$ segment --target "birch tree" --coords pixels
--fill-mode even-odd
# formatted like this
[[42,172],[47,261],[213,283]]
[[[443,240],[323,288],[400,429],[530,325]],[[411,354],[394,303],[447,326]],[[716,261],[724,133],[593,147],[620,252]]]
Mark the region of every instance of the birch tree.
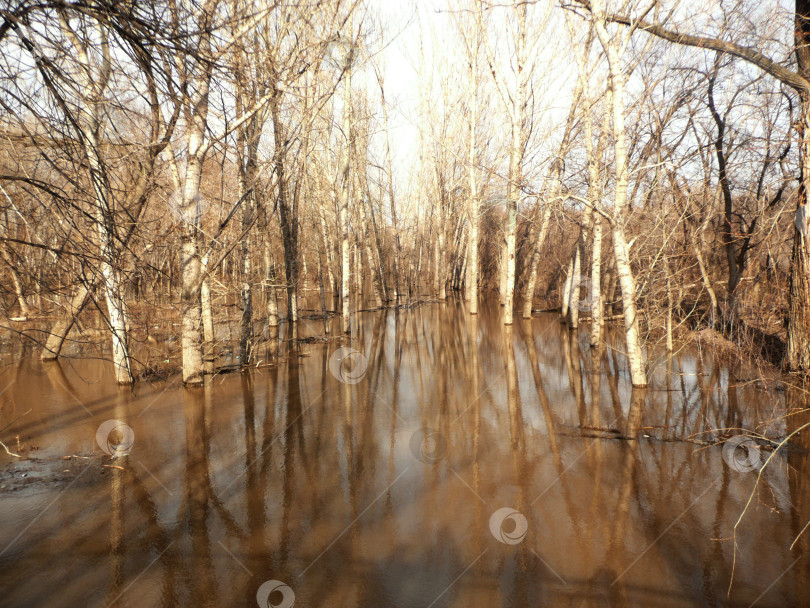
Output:
[[[71,301],[65,317],[56,324],[43,353],[43,359],[56,357],[77,314],[92,298],[96,287],[104,297],[107,311],[105,318],[112,337],[112,355],[116,379],[119,384],[131,384],[134,379],[128,341],[128,323],[123,291],[123,249],[134,228],[134,222],[144,205],[147,186],[156,156],[165,144],[156,138],[162,127],[150,56],[134,40],[148,34],[142,26],[130,27],[134,22],[115,12],[75,11],[65,7],[55,10],[66,53],[62,57],[49,56],[36,37],[50,35],[47,25],[41,31],[18,26],[15,30],[23,48],[29,51],[46,89],[61,113],[71,135],[61,142],[74,141],[86,164],[79,169],[79,174],[86,173],[90,188],[91,211],[87,215],[94,227],[98,249],[97,270]],[[113,75],[113,52],[126,53],[128,43],[135,53],[129,58],[136,66],[143,69],[147,87],[146,96],[152,106],[152,140],[140,172],[135,174],[134,188],[121,198],[114,188],[110,165],[102,150],[109,149],[108,131],[113,95],[110,86]],[[121,38],[111,40],[111,20]],[[61,43],[57,39],[47,43],[56,50]],[[58,150],[57,139],[51,139],[50,148]],[[130,218],[127,226],[123,219]]]
[[502,101],[508,111],[511,125],[511,135],[507,181],[506,198],[505,248],[503,252],[503,274],[502,295],[504,306],[504,324],[511,325],[513,320],[516,256],[516,246],[518,203],[522,190],[522,165],[528,139],[529,126],[527,124],[527,85],[533,73],[534,64],[528,64],[527,31],[528,8],[527,3],[520,3],[514,8],[517,30],[514,55],[515,59],[513,90],[507,93],[505,83],[499,82],[498,72],[491,52],[488,58],[490,71],[501,94]]
[[350,15],[348,23],[349,36],[343,40],[338,47],[343,53],[344,87],[342,118],[342,129],[346,144],[344,152],[343,166],[340,175],[342,186],[340,191],[339,206],[339,227],[341,234],[340,256],[341,260],[341,313],[343,333],[351,333],[351,320],[350,281],[351,277],[350,254],[350,223],[349,212],[351,188],[351,152],[353,148],[352,113],[352,73],[356,50],[355,45],[353,19]]
[[627,76],[622,65],[622,57],[631,38],[628,32],[622,37],[611,34],[607,28],[607,19],[601,0],[591,3],[594,29],[607,58],[612,107],[614,152],[615,160],[615,195],[611,221],[614,258],[621,287],[625,330],[625,341],[633,386],[646,386],[647,381],[639,330],[635,280],[630,263],[630,250],[625,234],[628,211],[628,202],[627,195],[629,182],[628,157],[625,122],[624,93]]
[[[196,7],[173,1],[170,8],[174,34],[188,40],[189,47],[175,49],[173,67],[180,84],[178,91],[184,126],[184,173],[180,181],[179,211],[182,218],[181,251],[181,342],[183,362],[182,378],[186,386],[200,386],[203,382],[203,367],[201,326],[203,317],[202,300],[202,288],[208,272],[217,265],[203,264],[201,216],[203,211],[200,186],[205,159],[216,139],[209,138],[209,102],[213,73],[212,67],[222,58],[226,49],[217,45],[214,36],[222,8],[220,0],[205,0]],[[274,89],[253,103],[252,107],[243,109],[241,116],[228,127],[230,131],[238,129],[266,105],[274,93]],[[270,9],[262,6],[259,11],[242,22],[232,38],[238,39],[250,32],[256,20],[266,17]]]
[[457,23],[465,47],[467,64],[466,81],[468,106],[467,111],[467,153],[466,157],[468,189],[468,232],[466,290],[465,298],[469,301],[469,314],[478,314],[479,301],[479,216],[480,200],[478,166],[478,148],[477,133],[479,118],[479,59],[483,42],[483,20],[480,2],[475,4],[472,23],[468,24],[459,19]]
[[679,44],[721,52],[743,59],[793,89],[800,97],[800,115],[795,125],[800,146],[799,157],[800,182],[795,215],[795,226],[791,267],[791,278],[787,340],[786,367],[792,371],[807,373],[810,369],[810,245],[807,203],[810,186],[810,43],[810,0],[796,0],[794,12],[794,35],[793,48],[796,59],[796,69],[787,67],[756,48],[714,36],[698,35],[686,32],[676,26],[669,26],[655,16],[648,21],[646,12],[639,18],[627,13],[604,14],[604,19],[630,27],[629,34],[639,31]]

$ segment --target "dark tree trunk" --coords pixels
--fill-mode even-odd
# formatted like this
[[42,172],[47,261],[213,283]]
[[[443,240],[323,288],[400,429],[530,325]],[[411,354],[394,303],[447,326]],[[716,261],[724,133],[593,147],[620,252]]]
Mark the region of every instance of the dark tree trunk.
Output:
[[[807,214],[808,180],[810,180],[810,94],[806,91],[802,92],[801,119],[797,126],[800,144],[800,180],[794,233],[793,256],[791,271],[789,320],[787,336],[787,367],[793,371],[810,371],[810,232],[808,232]],[[796,0],[795,48],[799,75],[806,80],[810,79],[810,16],[810,0]]]

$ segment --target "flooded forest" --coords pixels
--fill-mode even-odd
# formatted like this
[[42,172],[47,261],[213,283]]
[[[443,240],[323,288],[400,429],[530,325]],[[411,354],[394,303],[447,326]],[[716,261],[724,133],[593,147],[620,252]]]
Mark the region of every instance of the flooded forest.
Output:
[[0,607],[327,607],[376,608],[810,606],[810,0],[403,0],[0,0]]

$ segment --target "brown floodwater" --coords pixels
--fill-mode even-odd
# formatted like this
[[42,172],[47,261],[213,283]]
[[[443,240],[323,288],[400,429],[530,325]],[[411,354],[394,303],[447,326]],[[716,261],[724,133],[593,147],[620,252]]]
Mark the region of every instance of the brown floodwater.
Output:
[[[588,348],[587,327],[576,338],[550,314],[504,329],[493,306],[476,318],[466,314],[463,303],[453,301],[408,309],[358,313],[351,339],[281,344],[278,358],[262,355],[260,369],[211,377],[203,389],[182,390],[177,376],[138,383],[133,390],[116,388],[110,364],[89,351],[49,365],[12,351],[0,373],[0,429],[0,439],[25,459],[0,455],[0,606],[148,606],[453,607],[624,606],[810,606],[810,532],[799,535],[810,519],[809,433],[800,433],[776,453],[750,445],[733,452],[711,442],[746,429],[779,441],[809,420],[800,401],[792,389],[757,381],[757,371],[719,361],[696,348],[673,355],[649,352],[651,384],[646,391],[632,390],[618,335],[602,350]],[[322,321],[302,321],[299,337],[321,335]]]

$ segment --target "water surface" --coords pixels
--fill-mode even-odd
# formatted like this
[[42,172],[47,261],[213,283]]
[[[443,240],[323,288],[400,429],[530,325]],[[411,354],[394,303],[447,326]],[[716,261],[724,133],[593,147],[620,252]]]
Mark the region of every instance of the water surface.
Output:
[[[494,308],[469,318],[460,302],[448,302],[404,310],[358,313],[351,339],[283,345],[272,364],[249,373],[217,374],[200,390],[182,390],[178,377],[138,384],[132,391],[115,388],[110,364],[100,359],[74,358],[47,365],[19,356],[0,373],[0,420],[7,422],[31,409],[0,435],[12,450],[19,444],[34,461],[0,457],[0,606],[254,606],[266,580],[285,584],[267,595],[268,605],[323,606],[379,607],[696,606],[810,606],[807,535],[791,545],[810,518],[807,441],[799,434],[792,449],[776,454],[761,474],[728,466],[716,441],[719,429],[747,429],[781,439],[809,419],[803,412],[784,418],[789,408],[802,405],[792,393],[754,381],[756,371],[716,363],[708,353],[692,350],[669,358],[651,352],[651,386],[645,391],[632,391],[620,339],[601,350],[588,347],[586,330],[575,337],[550,314],[504,329]],[[107,420],[119,420],[133,430],[130,453],[113,459],[97,444],[97,429]],[[339,367],[329,360],[343,346],[363,353]],[[321,321],[303,321],[299,336],[321,335]],[[126,440],[116,429],[108,439],[112,445]]]

